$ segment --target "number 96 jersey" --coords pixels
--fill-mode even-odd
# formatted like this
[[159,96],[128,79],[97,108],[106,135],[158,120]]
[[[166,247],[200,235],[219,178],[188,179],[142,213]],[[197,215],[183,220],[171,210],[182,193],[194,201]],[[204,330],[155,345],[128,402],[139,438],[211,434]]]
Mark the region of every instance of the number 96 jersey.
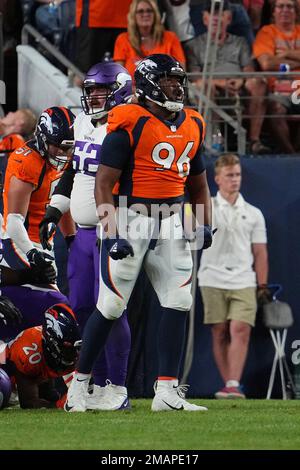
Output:
[[[200,174],[205,168],[200,152],[205,133],[205,124],[200,114],[193,110],[189,109],[182,110],[174,121],[168,121],[160,119],[142,106],[133,104],[114,107],[109,113],[108,122],[108,134],[120,130],[127,131],[130,143],[129,159],[122,166],[123,172],[120,181],[119,194],[134,197],[132,198],[138,202],[162,199],[166,201],[183,197],[186,179],[189,174]],[[109,161],[103,161],[101,156],[101,163],[111,166]],[[113,163],[113,156],[111,156],[112,167],[117,165]]]

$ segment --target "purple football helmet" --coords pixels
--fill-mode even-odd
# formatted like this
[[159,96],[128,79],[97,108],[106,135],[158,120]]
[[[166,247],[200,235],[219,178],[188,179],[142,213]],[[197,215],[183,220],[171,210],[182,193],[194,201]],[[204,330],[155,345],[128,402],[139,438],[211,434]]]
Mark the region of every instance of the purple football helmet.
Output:
[[2,409],[8,405],[11,393],[11,382],[9,377],[7,374],[4,370],[0,368],[0,409]]
[[[110,109],[117,105],[127,102],[132,94],[132,80],[128,71],[121,65],[111,61],[112,62],[104,62],[95,64],[86,74],[83,84],[83,94],[81,97],[81,104],[85,114],[93,116],[94,119],[100,119],[106,115]],[[101,87],[101,90],[96,90]]]

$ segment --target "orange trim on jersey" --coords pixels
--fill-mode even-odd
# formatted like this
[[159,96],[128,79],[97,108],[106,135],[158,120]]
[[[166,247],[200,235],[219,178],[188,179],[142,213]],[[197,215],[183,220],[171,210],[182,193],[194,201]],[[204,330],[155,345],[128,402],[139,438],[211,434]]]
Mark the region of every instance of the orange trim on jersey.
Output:
[[190,284],[192,279],[192,275],[191,275],[186,282],[181,285],[180,287],[184,287],[189,284]]
[[108,255],[108,266],[107,264],[108,270],[108,276],[111,284],[116,294],[122,299],[123,299],[123,297],[118,290],[113,282],[111,275],[110,266],[110,258]]
[[160,376],[156,379],[159,380],[164,381],[177,380],[177,377],[161,376]]
[[30,268],[30,263],[28,261],[21,257],[21,255],[17,252],[16,247],[14,243],[11,238],[11,245],[13,250],[15,254],[24,264]]

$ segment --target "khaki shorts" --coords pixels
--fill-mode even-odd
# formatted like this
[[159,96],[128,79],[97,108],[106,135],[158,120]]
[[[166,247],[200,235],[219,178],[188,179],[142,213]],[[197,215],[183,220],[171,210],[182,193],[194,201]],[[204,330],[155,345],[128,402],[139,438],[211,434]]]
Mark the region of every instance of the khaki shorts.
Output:
[[252,287],[232,290],[222,289],[212,287],[202,286],[201,291],[204,308],[204,324],[210,324],[223,323],[230,320],[240,320],[254,327],[257,308],[256,293],[256,288]]

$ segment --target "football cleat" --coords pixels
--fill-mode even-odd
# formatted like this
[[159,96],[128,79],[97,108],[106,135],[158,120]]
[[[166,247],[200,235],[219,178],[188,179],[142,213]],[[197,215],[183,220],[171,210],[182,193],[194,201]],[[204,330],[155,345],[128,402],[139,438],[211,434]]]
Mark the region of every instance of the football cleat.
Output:
[[76,373],[68,390],[67,398],[66,402],[64,406],[64,410],[68,412],[85,412],[87,409],[86,405],[90,376],[85,379],[79,379]]
[[[116,385],[112,384],[110,380],[106,380],[106,386],[99,391],[95,392],[99,395],[93,399],[93,395],[90,395],[87,400],[87,405],[88,409],[107,411],[111,411],[129,409],[131,408],[130,403],[128,399],[127,391],[126,387]],[[101,388],[100,386],[96,388]]]
[[151,407],[152,411],[207,411],[206,407],[193,404],[189,403],[185,398],[185,393],[187,392],[189,385],[178,385],[178,380],[170,380],[168,381],[158,381],[154,384],[154,388],[155,394]]
[[98,386],[94,384],[92,393],[88,393],[86,400],[86,408],[89,410],[93,410],[102,409],[98,407],[100,407],[105,394],[105,387]]

